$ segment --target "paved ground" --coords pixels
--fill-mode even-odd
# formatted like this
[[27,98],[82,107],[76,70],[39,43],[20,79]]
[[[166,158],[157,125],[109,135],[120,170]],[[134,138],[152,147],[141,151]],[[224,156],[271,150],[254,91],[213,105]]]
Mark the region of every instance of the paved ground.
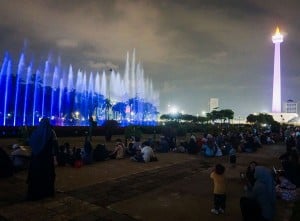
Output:
[[[167,153],[158,155],[159,161],[146,164],[132,162],[128,159],[106,161],[83,167],[79,169],[67,167],[56,169],[57,176],[56,187],[58,191],[55,197],[35,202],[24,201],[26,190],[26,171],[17,174],[13,177],[0,181],[0,220],[34,220],[48,221],[63,220],[94,221],[119,220],[172,221],[183,220],[192,221],[205,220],[209,221],[220,220],[233,221],[242,219],[239,208],[239,199],[243,194],[243,189],[239,177],[239,173],[244,170],[251,160],[255,160],[260,164],[268,166],[279,165],[278,156],[285,150],[282,145],[265,146],[254,154],[238,154],[237,167],[233,168],[228,165],[228,157],[212,158],[208,159],[203,157],[185,154]],[[212,185],[209,175],[213,165],[220,162],[226,166],[226,173],[228,180],[227,208],[225,214],[217,216],[209,213],[212,206]],[[288,220],[292,205],[277,201],[278,210],[276,220]]]

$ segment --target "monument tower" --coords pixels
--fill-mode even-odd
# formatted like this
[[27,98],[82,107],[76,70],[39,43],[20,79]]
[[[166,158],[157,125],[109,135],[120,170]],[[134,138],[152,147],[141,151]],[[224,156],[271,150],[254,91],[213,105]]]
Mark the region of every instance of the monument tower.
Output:
[[280,43],[284,42],[283,41],[283,35],[280,33],[279,28],[278,26],[275,33],[272,37],[272,40],[275,45],[274,58],[274,65],[273,84],[273,89],[272,108],[272,112],[275,113],[281,113],[281,74],[280,55]]

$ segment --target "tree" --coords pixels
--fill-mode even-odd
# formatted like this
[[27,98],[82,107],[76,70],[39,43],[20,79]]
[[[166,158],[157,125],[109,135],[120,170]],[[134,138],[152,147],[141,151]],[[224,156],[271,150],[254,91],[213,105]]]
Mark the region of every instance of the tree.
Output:
[[225,120],[228,120],[228,122],[234,118],[234,112],[230,109],[225,109],[220,111],[221,114],[220,114],[222,118],[224,121],[225,123]]
[[181,118],[182,120],[192,122],[193,121],[194,123],[197,119],[197,117],[192,115],[186,114],[182,115]]
[[200,122],[202,124],[207,121],[208,121],[208,118],[207,117],[199,116],[196,118],[196,122]]
[[247,116],[247,122],[252,123],[254,123],[259,124],[257,123],[264,124],[270,124],[274,123],[274,120],[272,116],[267,114],[259,113],[261,114],[255,115],[251,114]]
[[112,106],[111,101],[111,100],[107,98],[107,99],[104,100],[104,104],[105,114],[105,119],[108,120],[109,120],[109,112]]
[[209,114],[211,114],[211,118],[212,122],[215,122],[215,120],[221,120],[222,119],[220,111],[214,110]]
[[213,121],[213,117],[211,113],[206,113],[207,123],[210,121]]
[[116,104],[112,106],[112,111],[120,114],[121,118],[124,119],[126,115],[126,104],[122,102],[117,102]]
[[167,121],[171,120],[171,116],[168,114],[164,114],[160,116],[160,119],[163,120],[169,120]]
[[249,114],[251,115],[248,115],[246,119],[248,121],[246,122],[252,123],[253,123],[253,124],[257,122],[257,117],[253,114]]

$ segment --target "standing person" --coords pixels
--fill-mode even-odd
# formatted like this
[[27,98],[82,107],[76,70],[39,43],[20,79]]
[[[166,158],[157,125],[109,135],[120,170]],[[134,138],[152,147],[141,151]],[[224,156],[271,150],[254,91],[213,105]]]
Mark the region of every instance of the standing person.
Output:
[[93,158],[92,154],[93,148],[91,142],[89,141],[87,136],[86,135],[85,140],[83,151],[83,163],[86,164],[91,164],[93,160]]
[[229,150],[229,161],[232,167],[235,167],[236,165],[236,158],[237,160],[236,153],[236,149],[231,146]]
[[248,190],[246,197],[241,197],[240,202],[240,206],[243,218],[244,221],[254,221],[252,220],[261,221],[269,221],[273,220],[275,212],[275,202],[276,198],[275,183],[271,170],[265,167],[261,166],[256,166],[254,174],[255,182],[252,190]]
[[215,168],[211,174],[210,173],[210,177],[213,181],[214,185],[213,195],[214,193],[214,207],[215,208],[211,209],[211,213],[218,215],[219,214],[224,213],[225,209],[226,197],[226,188],[225,177],[224,172],[225,174],[225,168],[223,165],[219,164],[218,163],[215,167]]
[[37,200],[42,199],[46,197],[53,197],[54,195],[55,169],[57,138],[55,133],[51,126],[48,118],[43,118],[37,128],[33,133],[30,139],[30,146],[32,151],[28,173],[27,184],[28,182],[28,187],[27,200]]
[[93,130],[96,125],[96,123],[91,115],[89,118],[89,132],[88,130],[89,141],[92,141]]
[[258,163],[256,161],[252,161],[249,163],[249,167],[248,165],[245,176],[246,180],[246,187],[250,190],[252,189],[255,183],[255,176],[254,178],[255,170],[256,166],[258,166]]

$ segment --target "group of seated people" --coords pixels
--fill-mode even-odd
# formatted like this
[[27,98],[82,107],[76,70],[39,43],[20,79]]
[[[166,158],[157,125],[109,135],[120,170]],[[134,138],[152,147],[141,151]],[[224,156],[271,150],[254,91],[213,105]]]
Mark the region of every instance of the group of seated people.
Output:
[[246,172],[241,174],[242,183],[244,184],[245,196],[241,197],[240,204],[241,209],[244,220],[272,220],[275,213],[275,200],[280,199],[288,202],[297,200],[299,198],[300,176],[300,167],[298,154],[296,149],[293,149],[281,155],[279,158],[281,162],[281,169],[272,168],[268,168],[260,165],[254,161],[250,162]]
[[[68,165],[76,167],[80,167],[85,164],[90,164],[95,161],[101,161],[109,159],[121,159],[127,156],[131,157],[132,161],[145,162],[156,160],[155,152],[164,153],[172,151],[173,152],[195,154],[200,154],[206,157],[215,157],[229,155],[231,159],[235,157],[236,152],[253,152],[255,151],[265,143],[271,136],[265,133],[260,135],[254,132],[222,132],[218,134],[204,134],[197,137],[195,134],[191,134],[187,141],[182,140],[177,144],[175,136],[161,136],[159,141],[154,141],[150,139],[142,143],[139,137],[132,137],[124,144],[121,139],[117,139],[115,144],[113,150],[108,150],[104,144],[99,144],[93,147],[87,136],[82,148],[71,148],[69,142],[57,147],[56,154],[57,164],[60,166]],[[13,162],[14,171],[22,170],[28,168],[30,153],[24,151],[24,148],[18,145],[14,145],[13,150],[10,157]]]
[[56,157],[58,166],[62,166],[69,165],[78,168],[84,165],[90,164],[94,162],[103,161],[111,159],[122,159],[126,157],[126,156],[131,157],[131,161],[142,162],[148,162],[157,160],[153,150],[148,141],[141,143],[139,139],[131,139],[126,147],[124,143],[119,139],[117,139],[115,144],[113,150],[109,150],[104,144],[97,144],[93,149],[91,142],[86,138],[83,148],[77,148],[73,147],[71,150],[69,142],[64,144],[60,146]]
[[156,150],[158,152],[167,152],[172,151],[182,153],[197,154],[201,154],[207,157],[211,157],[229,155],[234,155],[237,151],[250,153],[255,152],[258,148],[262,147],[262,143],[259,136],[253,133],[222,133],[213,135],[209,134],[205,134],[197,137],[192,133],[188,141],[180,141],[179,145],[173,145],[167,140],[172,140],[162,136],[160,141]]

